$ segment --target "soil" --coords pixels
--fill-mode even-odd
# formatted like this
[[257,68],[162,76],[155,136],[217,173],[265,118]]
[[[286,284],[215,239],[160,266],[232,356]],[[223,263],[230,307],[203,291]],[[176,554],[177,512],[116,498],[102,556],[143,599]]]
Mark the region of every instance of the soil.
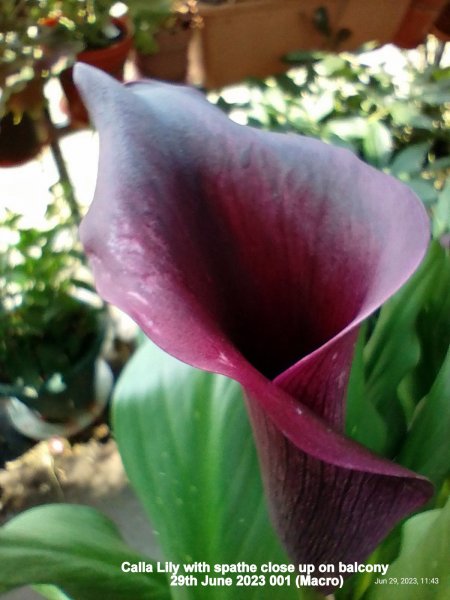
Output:
[[[155,536],[147,517],[127,480],[117,447],[106,424],[102,424],[93,429],[91,439],[85,442],[71,443],[66,439],[57,437],[39,443],[15,460],[7,462],[4,469],[0,469],[0,524],[5,522],[24,510],[36,505],[61,502],[90,505],[96,508],[113,520],[120,530],[125,541],[134,549],[157,560],[162,560],[163,556],[155,541]],[[41,597],[29,588],[20,588],[1,597],[7,600],[36,600]]]
[[71,444],[66,438],[56,437],[38,443],[15,460],[6,462],[5,468],[0,470],[0,524],[26,509],[41,504],[52,502],[69,502],[91,504],[118,493],[126,487],[127,481],[116,445],[110,436],[109,428],[105,423],[93,428],[92,437],[88,442]]

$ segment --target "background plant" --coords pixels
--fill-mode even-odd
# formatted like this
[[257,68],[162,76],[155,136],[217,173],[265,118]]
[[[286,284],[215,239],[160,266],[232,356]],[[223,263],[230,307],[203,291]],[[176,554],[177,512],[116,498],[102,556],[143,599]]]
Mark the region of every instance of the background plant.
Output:
[[450,131],[449,126],[450,68],[441,65],[444,46],[431,39],[420,51],[397,53],[396,59],[403,62],[403,68],[392,69],[382,60],[374,61],[372,53],[346,54],[296,53],[287,58],[296,68],[286,74],[263,81],[251,81],[246,89],[239,93],[232,89],[210,97],[239,122],[262,128],[285,132],[294,132],[319,138],[334,144],[350,148],[362,158],[377,167],[390,172],[410,185],[428,206],[434,206],[450,172]]
[[198,14],[196,0],[127,0],[129,11],[134,27],[134,42],[136,49],[144,54],[152,54],[158,52],[158,43],[156,37],[159,32],[165,30],[174,33],[177,31],[191,28],[200,25],[200,18]]
[[40,113],[45,102],[42,90],[36,101],[33,97],[30,104],[25,97],[16,96],[32,82],[43,82],[53,75],[57,75],[72,61],[79,47],[53,27],[54,23],[49,19],[50,3],[46,0],[30,0],[26,2],[18,0],[5,0],[0,7],[0,117],[9,111],[13,111],[19,119],[23,111],[33,109]]
[[48,8],[48,20],[59,34],[80,43],[83,48],[93,49],[107,47],[115,40],[121,36],[121,31],[114,22],[111,15],[111,10],[118,0],[47,0]]
[[54,200],[48,205],[46,226],[34,228],[23,224],[22,216],[8,211],[1,225],[2,236],[8,242],[2,250],[0,265],[0,390],[3,395],[35,395],[45,384],[51,390],[52,381],[56,388],[61,385],[61,376],[71,370],[80,358],[88,352],[99,336],[100,304],[83,270],[84,257],[79,248],[76,239],[76,226],[61,197],[63,189],[56,185]]

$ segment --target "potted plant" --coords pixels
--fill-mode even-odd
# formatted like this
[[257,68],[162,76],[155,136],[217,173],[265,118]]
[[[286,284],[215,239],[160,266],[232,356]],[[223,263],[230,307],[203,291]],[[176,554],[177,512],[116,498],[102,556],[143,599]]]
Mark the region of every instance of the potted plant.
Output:
[[24,3],[14,1],[2,3],[0,10],[0,167],[19,165],[34,157],[45,143],[49,141],[50,134],[45,112],[46,102],[43,90],[45,80],[65,66],[65,61],[71,54],[72,46],[63,39],[55,39],[53,30],[44,23],[48,3]]
[[[76,56],[76,60],[92,65],[108,73],[119,80],[123,80],[123,72],[125,63],[132,44],[132,36],[128,20],[125,16],[113,17],[112,10],[117,1],[113,0],[97,0],[93,2],[89,0],[50,0],[51,6],[48,17],[53,20],[53,27],[61,35],[80,45],[80,50]],[[66,110],[71,118],[72,124],[88,124],[87,113],[73,83],[71,67],[62,72],[60,78],[67,102]]]
[[179,1],[167,0],[156,0],[149,2],[142,0],[129,0],[128,5],[134,29],[135,65],[139,74],[144,77],[151,77],[176,82],[182,82],[186,80],[188,67],[188,50],[193,30],[200,22],[198,14],[196,0],[183,0]]
[[40,439],[55,434],[71,435],[89,425],[104,409],[111,385],[111,375],[106,363],[99,361],[106,326],[104,306],[81,273],[83,268],[81,256],[73,242],[74,228],[68,221],[52,225],[46,230],[22,227],[19,215],[9,214],[2,226],[11,244],[3,252],[0,275],[0,395],[8,398],[8,411],[14,427],[29,437]]

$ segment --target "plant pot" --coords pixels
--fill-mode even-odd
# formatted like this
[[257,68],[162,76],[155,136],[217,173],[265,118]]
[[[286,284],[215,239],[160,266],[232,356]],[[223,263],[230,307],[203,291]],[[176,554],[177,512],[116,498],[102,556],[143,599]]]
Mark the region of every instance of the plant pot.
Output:
[[[6,408],[11,424],[18,432],[27,437],[36,440],[48,439],[53,436],[63,436],[68,438],[88,428],[104,411],[109,399],[113,385],[113,376],[111,370],[105,361],[97,358],[90,366],[74,377],[65,391],[58,394],[47,393],[39,396],[35,401],[40,410],[35,410],[17,398],[11,397],[6,404]],[[45,412],[49,412],[54,416],[50,419]]]
[[[122,32],[122,37],[117,41],[108,47],[99,49],[87,49],[77,55],[77,61],[85,63],[97,67],[122,82],[125,63],[132,45],[132,37],[130,29],[125,19],[113,19],[114,23]],[[60,76],[61,84],[65,95],[66,105],[61,108],[70,116],[72,124],[79,125],[89,125],[89,119],[87,111],[73,82],[73,69],[71,67],[62,72]]]
[[398,31],[393,38],[393,42],[397,45],[403,48],[413,48],[422,43],[432,28],[436,20],[447,4],[449,0],[412,0]]
[[22,434],[33,439],[44,439],[53,435],[73,435],[89,426],[103,411],[109,399],[113,381],[113,376],[110,368],[100,355],[105,335],[105,315],[101,312],[97,319],[98,330],[94,336],[89,335],[89,347],[84,349],[83,355],[68,369],[61,374],[57,373],[47,378],[37,390],[25,386],[0,385],[0,392],[5,396],[10,389],[7,411],[14,427]]
[[14,167],[19,166],[35,158],[46,143],[48,139],[46,132],[41,123],[37,122],[33,117],[24,112],[17,120],[13,112],[8,112],[0,121],[0,167]]
[[[358,0],[249,0],[231,4],[211,5],[200,3],[198,9],[205,25],[199,32],[200,61],[203,65],[203,85],[207,88],[214,88],[238,82],[248,77],[263,77],[286,71],[288,66],[282,59],[287,53],[302,50],[349,50],[358,48],[364,41],[375,40],[381,43],[389,42],[398,31],[411,0],[366,0],[362,2]],[[318,27],[317,16],[322,9],[326,9],[331,35],[327,35]]]
[[107,316],[104,310],[89,302],[78,299],[64,292],[48,296],[48,304],[42,305],[42,298],[33,299],[33,304],[18,307],[7,314],[2,353],[0,395],[10,399],[11,416],[21,432],[20,423],[34,421],[63,427],[83,424],[104,407],[107,397],[99,392],[99,378],[104,379],[103,373],[108,366],[99,366],[99,358],[105,337]]
[[192,35],[192,31],[189,27],[185,29],[165,30],[159,32],[155,37],[158,48],[157,52],[153,54],[144,54],[136,50],[134,59],[137,70],[141,77],[145,77],[180,83],[186,81],[188,66],[188,51],[189,45]]
[[44,145],[50,142],[50,133],[44,111],[45,103],[42,79],[30,81],[23,90],[12,95],[8,100],[8,111],[0,120],[0,167],[12,167],[21,165],[36,157]]

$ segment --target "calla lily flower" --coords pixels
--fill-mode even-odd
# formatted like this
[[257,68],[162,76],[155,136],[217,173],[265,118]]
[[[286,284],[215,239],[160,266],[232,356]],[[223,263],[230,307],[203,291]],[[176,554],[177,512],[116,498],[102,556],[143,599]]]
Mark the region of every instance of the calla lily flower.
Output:
[[131,315],[149,337],[164,350],[188,364],[236,379],[245,391],[273,521],[292,561],[313,564],[362,562],[398,521],[427,501],[433,491],[425,478],[374,454],[343,435],[346,388],[358,326],[408,279],[424,256],[429,234],[426,214],[420,202],[405,185],[359,161],[351,152],[299,136],[264,132],[233,123],[196,90],[154,81],[138,82],[124,86],[92,68],[79,64],[74,75],[100,136],[99,172],[94,201],[81,227],[81,236],[101,295]]

